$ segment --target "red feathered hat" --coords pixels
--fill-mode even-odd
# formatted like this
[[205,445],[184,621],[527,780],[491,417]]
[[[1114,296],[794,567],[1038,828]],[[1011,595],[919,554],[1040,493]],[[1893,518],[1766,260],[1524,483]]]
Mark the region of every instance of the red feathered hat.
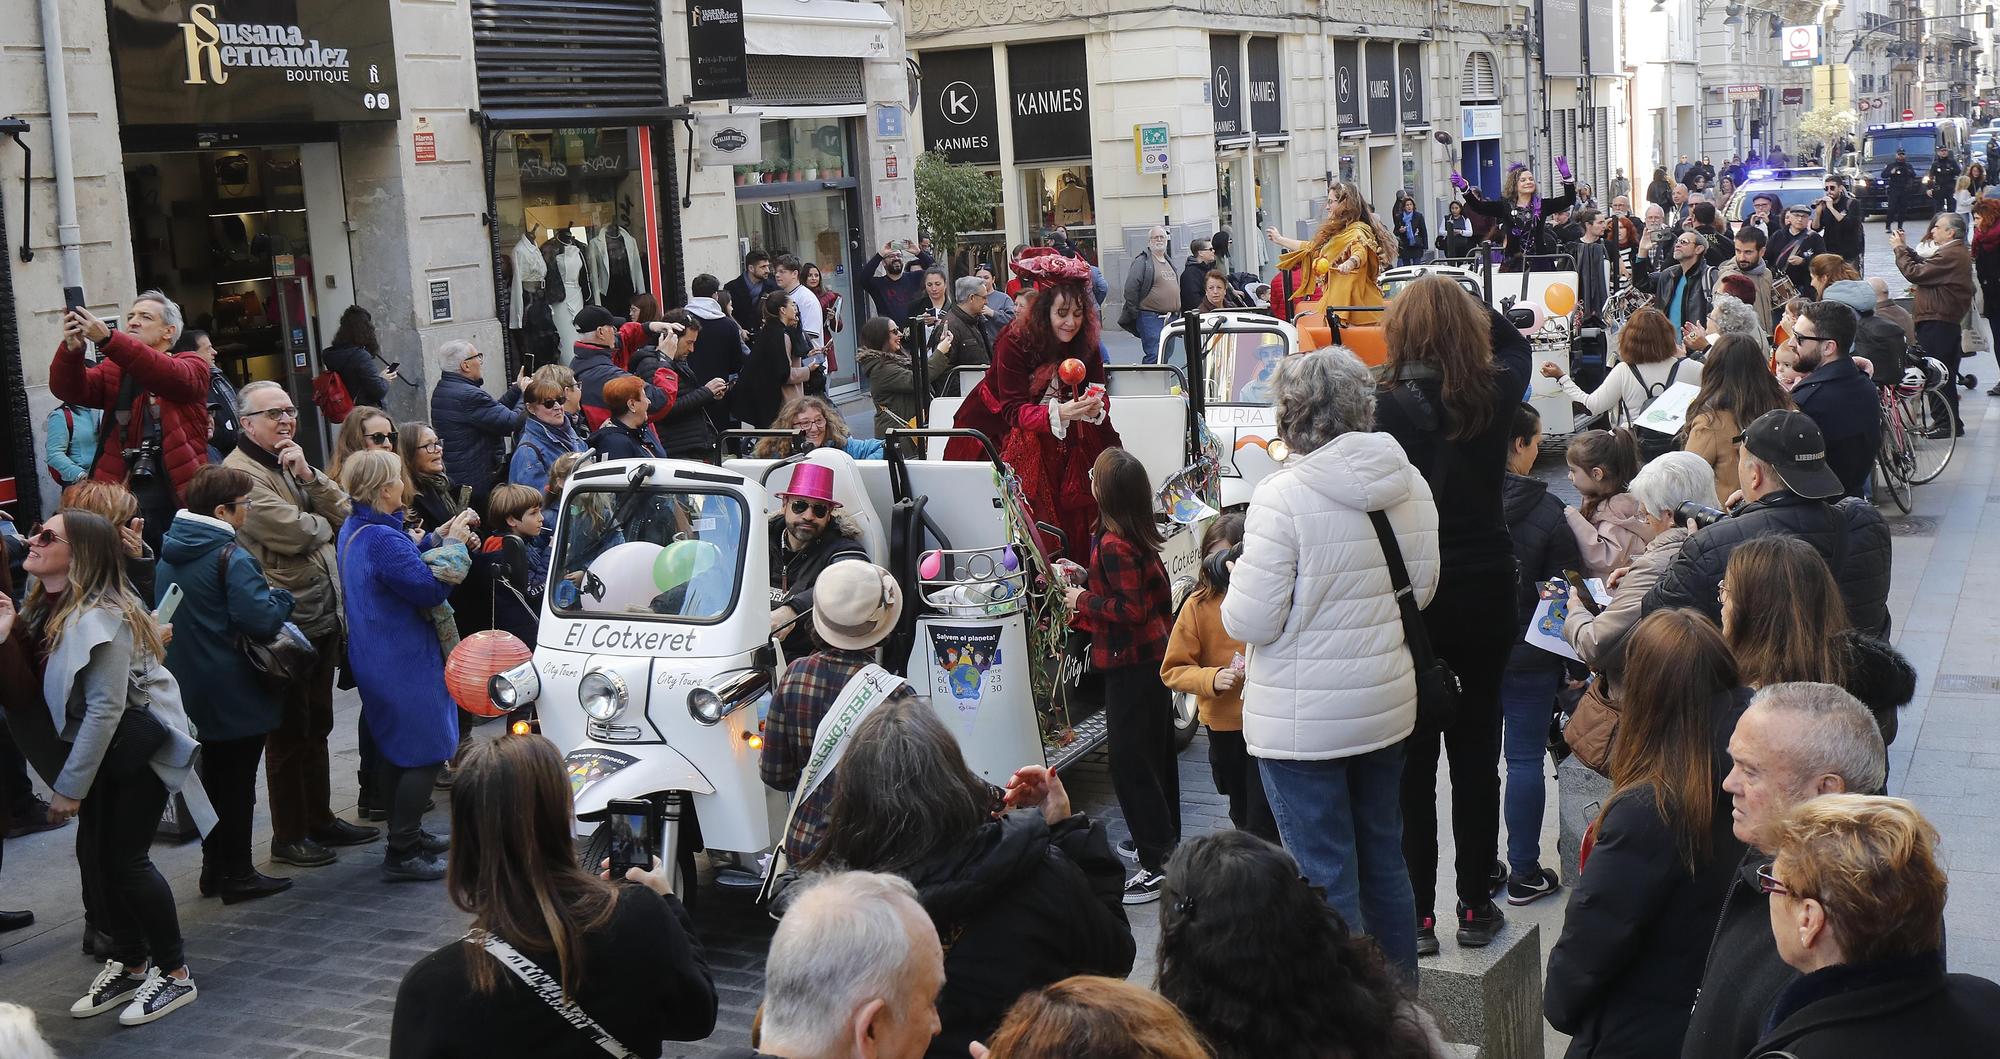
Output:
[[1011,262],[1011,267],[1017,276],[1030,283],[1088,282],[1091,278],[1090,266],[1079,258],[1068,257],[1050,247],[1032,247],[1024,250],[1020,257]]

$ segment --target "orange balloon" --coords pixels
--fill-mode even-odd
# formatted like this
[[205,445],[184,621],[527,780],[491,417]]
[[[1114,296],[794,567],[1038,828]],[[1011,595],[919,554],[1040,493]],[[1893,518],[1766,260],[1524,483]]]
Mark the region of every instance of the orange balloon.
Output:
[[497,717],[506,712],[493,703],[488,690],[490,677],[514,668],[531,659],[533,653],[518,637],[504,631],[490,630],[475,633],[462,639],[445,662],[445,681],[449,694],[462,709],[480,716]]
[[1545,291],[1544,301],[1548,310],[1555,315],[1567,316],[1576,307],[1576,292],[1570,285],[1563,283],[1553,283]]

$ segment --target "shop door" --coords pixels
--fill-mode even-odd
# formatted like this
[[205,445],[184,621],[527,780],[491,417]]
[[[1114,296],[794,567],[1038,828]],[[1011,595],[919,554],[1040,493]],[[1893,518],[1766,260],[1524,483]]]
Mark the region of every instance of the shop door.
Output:
[[846,191],[742,203],[738,207],[738,231],[754,247],[763,249],[775,258],[789,253],[820,267],[825,286],[840,296],[841,329],[835,334],[834,353],[827,381],[830,393],[857,388],[856,339],[860,322],[869,314],[855,280],[854,234],[849,226],[852,213]]

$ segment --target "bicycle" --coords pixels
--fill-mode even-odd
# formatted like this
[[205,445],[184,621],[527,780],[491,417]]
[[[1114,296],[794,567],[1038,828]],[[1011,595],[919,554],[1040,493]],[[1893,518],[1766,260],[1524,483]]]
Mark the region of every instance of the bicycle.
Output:
[[1958,421],[1943,391],[1948,377],[1942,363],[1925,356],[1920,363],[1907,369],[1900,381],[1878,388],[1881,401],[1881,445],[1876,461],[1881,483],[1899,509],[1907,514],[1912,510],[1914,486],[1929,483],[1939,477],[1954,451],[1959,429]]

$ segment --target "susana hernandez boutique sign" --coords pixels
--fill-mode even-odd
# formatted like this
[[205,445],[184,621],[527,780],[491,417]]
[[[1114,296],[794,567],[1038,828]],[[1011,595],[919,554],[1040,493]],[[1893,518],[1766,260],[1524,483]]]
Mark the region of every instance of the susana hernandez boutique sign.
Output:
[[396,56],[388,0],[111,0],[109,11],[110,41],[122,121],[129,125],[205,125],[315,123],[397,120],[403,107],[396,80]]

